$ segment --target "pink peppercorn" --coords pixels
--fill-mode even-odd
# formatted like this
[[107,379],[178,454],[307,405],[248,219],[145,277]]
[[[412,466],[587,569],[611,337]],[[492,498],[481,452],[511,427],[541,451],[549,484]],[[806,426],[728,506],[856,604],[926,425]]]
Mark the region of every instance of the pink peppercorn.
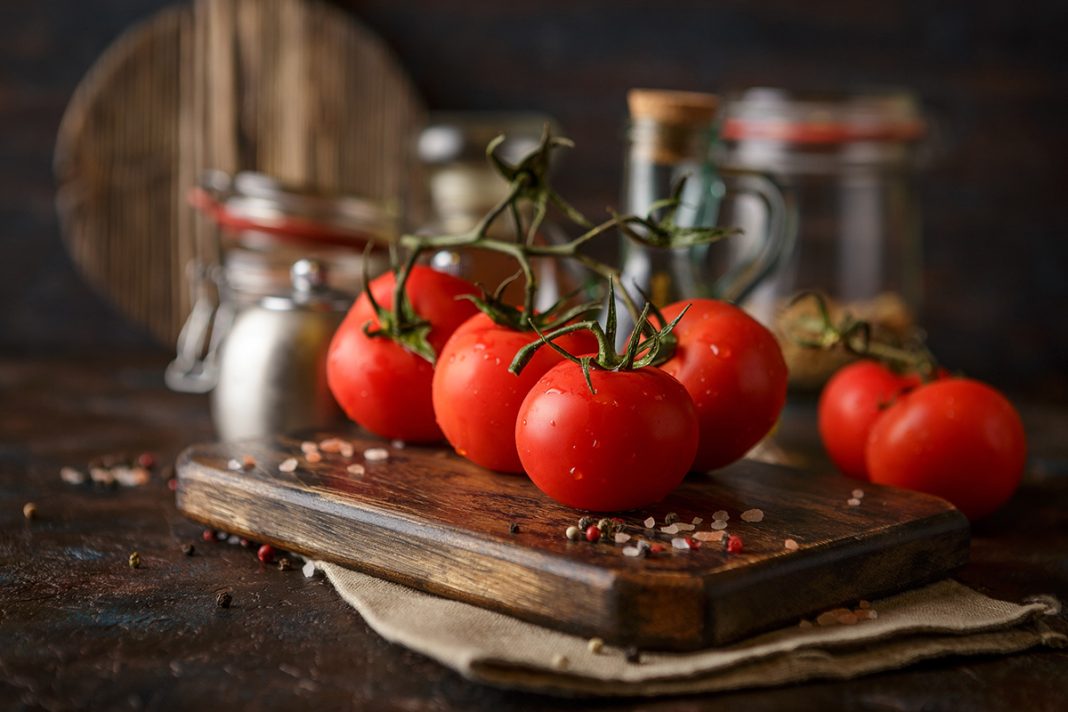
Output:
[[156,457],[150,452],[142,452],[137,459],[137,464],[147,469],[150,469],[154,467],[156,463]]
[[202,539],[206,542],[212,542],[216,540],[216,535],[214,531],[210,529],[204,529],[202,533]]
[[684,537],[685,541],[690,549],[699,549],[701,545],[700,541],[694,539],[690,537]]
[[649,551],[653,554],[657,554],[661,553],[665,551],[665,547],[662,544],[657,543],[650,545]]
[[740,553],[743,549],[743,542],[740,536],[734,535],[730,535],[728,539],[727,550],[730,553]]
[[585,532],[585,536],[588,542],[597,542],[601,536],[601,532],[600,528],[595,525],[590,525]]
[[266,564],[272,563],[275,557],[275,550],[269,544],[264,544],[258,549],[257,556],[260,561]]

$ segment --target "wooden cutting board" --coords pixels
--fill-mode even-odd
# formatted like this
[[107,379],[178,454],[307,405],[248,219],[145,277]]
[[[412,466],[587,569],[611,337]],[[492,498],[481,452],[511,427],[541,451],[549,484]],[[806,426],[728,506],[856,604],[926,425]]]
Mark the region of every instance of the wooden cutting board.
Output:
[[[304,461],[298,439],[287,438],[192,446],[180,456],[177,468],[179,509],[193,520],[291,551],[353,567],[376,576],[573,633],[646,648],[689,649],[726,643],[838,606],[934,580],[966,562],[970,543],[968,521],[946,501],[917,493],[866,484],[860,507],[847,504],[858,481],[746,461],[711,475],[692,475],[666,500],[645,510],[621,514],[635,535],[645,535],[643,519],[653,515],[659,528],[670,511],[686,524],[701,516],[697,531],[709,531],[716,510],[729,512],[728,531],[743,538],[743,552],[727,553],[721,544],[706,541],[698,550],[675,550],[665,534],[666,552],[645,558],[624,557],[621,544],[567,541],[563,531],[583,514],[547,499],[526,477],[491,473],[441,448],[407,447],[399,450],[379,441],[345,434],[357,447],[354,459],[331,453],[314,466]],[[383,462],[364,462],[364,448],[387,447],[391,456]],[[754,507],[766,513],[759,523],[742,522],[739,514]],[[250,454],[256,466],[234,471],[227,462]],[[279,463],[293,456],[300,462],[295,473],[279,472]],[[352,463],[364,463],[366,473],[356,477],[345,470]],[[796,552],[784,548],[787,537],[800,543]]]

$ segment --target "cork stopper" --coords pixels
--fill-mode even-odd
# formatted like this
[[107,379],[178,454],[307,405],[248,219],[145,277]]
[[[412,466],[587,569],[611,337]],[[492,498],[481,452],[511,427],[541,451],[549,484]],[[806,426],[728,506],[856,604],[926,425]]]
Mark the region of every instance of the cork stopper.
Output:
[[717,95],[697,92],[643,89],[633,89],[628,92],[628,102],[631,118],[635,120],[650,119],[663,124],[690,126],[708,125],[714,120],[719,104]]

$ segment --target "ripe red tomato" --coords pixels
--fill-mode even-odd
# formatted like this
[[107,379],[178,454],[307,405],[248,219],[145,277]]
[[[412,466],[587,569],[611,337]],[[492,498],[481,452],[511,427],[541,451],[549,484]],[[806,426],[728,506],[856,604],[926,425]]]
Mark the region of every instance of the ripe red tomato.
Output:
[[522,403],[514,430],[521,463],[535,485],[551,498],[571,507],[597,511],[627,510],[657,502],[679,485],[692,465],[698,442],[698,424],[693,402],[681,384],[656,367],[620,372],[593,370],[590,375],[597,394],[591,394],[579,366],[569,360],[554,366],[533,386]]
[[870,431],[885,409],[902,394],[919,385],[920,381],[915,375],[902,376],[876,361],[863,360],[848,365],[837,371],[824,387],[819,400],[818,421],[820,436],[828,455],[843,474],[859,479],[868,479],[865,452]]
[[694,466],[695,470],[706,471],[722,467],[742,457],[768,433],[776,422],[785,403],[787,384],[787,368],[778,342],[768,329],[737,307],[719,300],[695,299],[671,304],[662,311],[666,320],[671,321],[690,303],[690,309],[673,331],[677,339],[676,353],[660,367],[681,382],[694,401],[700,425],[700,443]]
[[[418,442],[429,442],[442,439],[442,434],[435,421],[431,397],[433,366],[424,358],[385,337],[369,337],[363,332],[364,324],[378,325],[378,319],[366,294],[361,294],[333,337],[327,360],[327,377],[329,386],[338,403],[350,418],[364,428],[383,437]],[[427,340],[438,354],[454,330],[478,310],[470,301],[455,298],[463,294],[477,294],[476,288],[465,280],[417,265],[410,274],[404,289],[415,312],[432,325]],[[392,308],[395,277],[391,271],[370,282],[370,289],[379,305],[385,308]]]
[[[540,348],[517,377],[507,370],[518,350],[537,338],[532,332],[517,331],[497,324],[486,314],[480,313],[472,317],[456,330],[441,352],[433,379],[433,405],[438,424],[449,442],[459,454],[486,468],[503,472],[521,473],[523,469],[515,444],[515,425],[521,404],[533,385],[552,367],[564,358],[548,347]],[[554,342],[572,354],[596,353],[598,343],[590,332],[580,331],[557,338]]]
[[1019,483],[1026,460],[1026,439],[1021,419],[1012,404],[995,389],[974,380],[950,378],[922,386],[901,398],[878,418],[868,436],[866,461],[872,482],[922,491],[947,499],[971,519],[980,518],[994,511],[1009,499]]

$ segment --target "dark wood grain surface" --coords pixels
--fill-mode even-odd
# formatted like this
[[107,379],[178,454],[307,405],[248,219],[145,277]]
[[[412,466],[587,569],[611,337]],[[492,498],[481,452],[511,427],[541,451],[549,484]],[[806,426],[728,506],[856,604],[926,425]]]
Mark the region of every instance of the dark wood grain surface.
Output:
[[[477,686],[417,654],[382,641],[323,581],[259,564],[253,551],[230,545],[202,543],[199,528],[180,515],[161,476],[144,487],[104,491],[64,484],[57,475],[60,465],[82,465],[99,455],[153,450],[165,463],[189,443],[210,437],[206,399],[165,392],[161,375],[166,353],[147,358],[86,353],[81,359],[0,360],[0,709],[209,709],[540,710],[639,709],[646,710],[1060,710],[1068,693],[1068,651],[1042,650],[1014,656],[934,661],[910,669],[841,682],[820,682],[778,689],[654,701],[571,702]],[[1023,486],[1009,506],[974,530],[971,561],[958,578],[992,595],[1014,600],[1040,592],[1068,596],[1068,409],[1024,408],[1033,456]],[[803,404],[793,404],[782,429],[783,443],[812,453],[812,417]],[[215,607],[216,592],[231,590],[234,604],[227,611]],[[37,503],[39,518],[28,523],[20,511],[28,500]],[[142,554],[142,568],[132,571],[126,561],[134,549]],[[182,543],[196,544],[192,558],[181,553]],[[1063,612],[1055,624],[1068,629]]]
[[[353,454],[323,453],[315,463],[305,460],[301,438],[285,436],[231,443],[198,444],[183,452],[177,462],[177,509],[196,521],[296,552],[349,566],[403,584],[588,637],[645,648],[689,649],[729,643],[861,599],[870,599],[943,577],[967,561],[969,538],[968,520],[945,501],[913,492],[866,484],[859,507],[848,503],[858,482],[827,472],[808,472],[747,460],[713,474],[693,474],[667,498],[647,508],[618,514],[633,535],[667,548],[663,553],[645,558],[625,557],[607,532],[598,544],[568,541],[562,533],[583,514],[546,498],[527,478],[490,472],[441,447],[393,447],[389,442],[344,431],[307,433],[313,442],[343,439],[354,446]],[[741,537],[745,548],[736,554],[711,541],[696,549],[677,550],[671,536],[659,531],[670,512],[682,523],[707,534],[717,509],[730,515],[729,534]],[[364,462],[363,452],[384,447],[389,459]],[[741,513],[756,508],[766,515],[760,523],[743,521]],[[365,472],[355,476],[346,470],[355,461]],[[788,537],[800,546],[794,552],[783,548]],[[291,473],[279,470],[286,461],[298,466]],[[658,525],[648,529],[642,522],[652,515]],[[231,467],[253,457],[251,467]]]

